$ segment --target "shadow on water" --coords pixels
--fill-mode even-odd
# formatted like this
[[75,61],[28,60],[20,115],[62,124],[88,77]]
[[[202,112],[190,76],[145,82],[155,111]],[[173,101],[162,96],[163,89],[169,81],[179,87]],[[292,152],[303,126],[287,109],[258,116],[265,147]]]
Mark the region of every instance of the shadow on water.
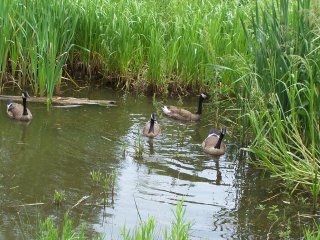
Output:
[[[202,152],[201,143],[206,136],[210,126],[204,121],[192,124],[180,122],[166,118],[159,113],[159,122],[163,133],[154,139],[144,138],[140,132],[154,110],[151,98],[141,98],[128,95],[122,96],[112,91],[94,91],[86,93],[89,97],[99,99],[115,99],[119,105],[115,107],[86,106],[75,108],[52,108],[48,113],[46,106],[33,103],[29,105],[35,119],[28,124],[21,124],[8,119],[5,114],[5,103],[1,102],[0,131],[0,194],[1,200],[0,239],[25,239],[35,235],[40,220],[50,216],[57,220],[62,219],[65,212],[69,211],[76,224],[85,223],[92,234],[99,232],[103,233],[107,239],[119,239],[122,226],[133,229],[139,222],[138,211],[144,221],[150,216],[155,216],[157,225],[162,229],[169,226],[174,217],[171,213],[174,205],[183,197],[186,208],[186,217],[192,224],[191,234],[193,239],[216,239],[265,238],[273,222],[265,220],[274,201],[263,202],[266,211],[257,210],[262,201],[273,195],[272,182],[261,177],[259,172],[250,169],[245,159],[240,157],[237,143],[230,134],[226,136],[227,150],[225,155],[218,157],[209,156]],[[93,185],[89,175],[92,170],[110,173],[114,169],[117,173],[114,203],[104,209],[97,199],[101,195],[92,196]],[[55,190],[64,192],[66,199],[58,209],[52,203]],[[185,100],[185,105],[195,110],[197,98]],[[138,140],[142,145],[142,157],[134,157]],[[76,207],[72,208],[83,196],[91,196]],[[204,120],[208,116],[204,106]],[[43,205],[25,205],[34,203],[43,203]],[[284,205],[278,202],[280,208]]]

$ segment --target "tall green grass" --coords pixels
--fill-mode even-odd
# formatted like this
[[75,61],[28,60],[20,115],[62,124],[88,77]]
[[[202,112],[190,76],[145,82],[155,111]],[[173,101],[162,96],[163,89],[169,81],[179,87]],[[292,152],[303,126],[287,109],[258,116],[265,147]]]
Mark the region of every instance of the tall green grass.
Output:
[[[12,43],[11,37],[13,33],[13,30],[11,26],[11,19],[8,13],[11,11],[12,5],[10,0],[5,0],[0,2],[0,33],[1,31],[0,38],[0,82],[1,88],[3,87],[5,78],[8,82],[12,79],[8,79],[6,73],[11,70],[7,69],[8,65],[9,55],[9,50],[10,46],[13,42]],[[15,58],[14,56],[13,56],[12,57],[13,62]]]
[[[63,66],[66,62],[70,48],[72,47],[72,42],[78,17],[74,14],[71,19],[70,6],[64,1],[59,1],[49,2],[41,0],[39,1],[10,1],[10,8],[6,9],[7,17],[3,18],[5,21],[2,27],[7,34],[3,37],[10,43],[6,50],[7,54],[1,55],[7,58],[1,62],[2,77],[1,82],[8,79],[3,77],[5,76],[5,72],[9,73],[14,82],[22,88],[26,88],[31,87],[35,95],[47,95],[49,101],[53,94],[55,86],[60,83],[62,75]],[[6,64],[10,64],[10,68],[5,71]]]
[[283,0],[275,0],[265,3],[256,2],[256,8],[250,25],[243,24],[255,65],[252,69],[251,77],[245,81],[245,91],[256,94],[247,94],[248,98],[244,103],[249,123],[256,137],[247,150],[254,153],[257,159],[254,163],[267,169],[275,176],[284,179],[287,187],[293,191],[302,190],[309,192],[313,197],[315,211],[320,187],[318,180],[318,169],[320,162],[320,137],[319,133],[320,127],[319,74],[320,54],[319,43],[320,39],[318,21],[319,9],[315,8],[316,1],[300,0],[294,2]]
[[208,87],[215,88],[223,78],[227,85],[239,76],[232,71],[225,71],[226,67],[230,69],[237,68],[239,61],[235,55],[236,52],[246,52],[246,45],[245,36],[241,26],[240,17],[246,18],[245,12],[251,8],[251,4],[243,5],[237,0],[222,2],[218,0],[210,1],[190,1],[182,2],[175,0],[168,0],[164,3],[156,3],[150,0],[145,1],[111,0],[104,1],[98,0],[67,0],[51,2],[40,0],[21,1],[17,0],[9,1],[5,0],[1,2],[2,33],[1,56],[0,65],[2,86],[12,79],[22,88],[31,86],[35,95],[47,95],[50,99],[54,92],[54,87],[59,85],[62,76],[69,78],[75,75],[78,71],[90,77],[94,74],[101,76],[107,81],[111,81],[117,85],[147,91],[153,91],[165,93],[172,91],[184,92],[187,88],[195,90]]

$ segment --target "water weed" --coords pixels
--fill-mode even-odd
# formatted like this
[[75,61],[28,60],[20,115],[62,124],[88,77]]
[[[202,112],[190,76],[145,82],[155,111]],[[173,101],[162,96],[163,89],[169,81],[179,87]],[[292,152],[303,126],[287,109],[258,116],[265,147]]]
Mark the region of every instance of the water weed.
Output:
[[[171,225],[171,230],[165,229],[163,235],[163,239],[170,240],[177,240],[175,239],[185,240],[189,239],[190,235],[189,231],[190,231],[191,224],[185,220],[185,208],[183,205],[183,201],[177,202],[174,213],[175,218]],[[143,239],[148,240],[160,238],[155,233],[156,220],[151,216],[147,221],[140,224],[135,230],[133,234],[129,233],[131,232],[124,227],[123,227],[121,235],[123,240],[141,240]]]
[[55,205],[60,206],[65,199],[65,195],[64,192],[55,190],[53,198],[53,201]]
[[54,240],[61,239],[68,240],[77,239],[81,240],[82,239],[86,239],[84,234],[85,232],[85,227],[83,224],[80,229],[81,230],[75,230],[73,226],[73,223],[68,214],[66,213],[64,216],[63,224],[61,230],[54,222],[51,218],[47,218],[45,221],[40,224],[40,228],[37,237],[37,239],[42,240]]
[[99,185],[101,183],[102,179],[102,174],[100,170],[101,169],[96,170],[98,171],[92,170],[90,173],[91,180],[93,181],[94,185]]
[[108,200],[111,193],[111,204],[115,203],[114,202],[115,187],[115,183],[117,175],[115,171],[113,170],[110,174],[106,173],[104,174],[99,170],[97,171],[94,170],[89,173],[93,182],[93,184],[96,188],[96,191],[99,191],[99,196],[102,195],[103,204],[104,208],[108,206],[109,204]]
[[144,146],[143,139],[142,140],[141,136],[139,132],[138,137],[135,141],[134,148],[134,157],[139,160],[143,159]]

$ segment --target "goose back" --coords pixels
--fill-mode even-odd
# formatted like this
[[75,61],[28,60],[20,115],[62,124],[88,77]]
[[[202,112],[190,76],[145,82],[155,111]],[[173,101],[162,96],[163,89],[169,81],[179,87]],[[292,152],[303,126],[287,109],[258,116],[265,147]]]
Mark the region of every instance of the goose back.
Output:
[[151,137],[151,138],[155,137],[161,133],[161,129],[159,123],[157,122],[155,113],[152,113],[151,116],[150,120],[146,123],[143,129],[143,135],[148,136],[146,137]]
[[161,108],[163,112],[165,115],[174,119],[186,121],[199,121],[201,117],[202,111],[202,104],[205,98],[208,96],[202,93],[199,98],[198,107],[198,109],[196,113],[193,113],[185,109],[176,107],[177,106],[171,106],[161,105]]
[[10,118],[22,121],[30,121],[32,119],[32,115],[29,109],[27,107],[27,115],[24,115],[23,112],[23,105],[21,104],[16,103],[12,103],[12,105],[10,109],[7,109],[7,114]]
[[207,137],[202,143],[202,147],[204,151],[205,152],[211,155],[215,155],[217,156],[222,155],[224,154],[226,150],[226,146],[224,142],[222,141],[225,134],[226,134],[226,130],[224,129],[223,128],[219,134],[219,131],[216,129],[211,129],[208,136]]
[[29,95],[26,91],[23,91],[22,94],[22,98],[23,102],[22,104],[14,103],[10,98],[7,102],[7,115],[11,118],[16,120],[25,121],[29,121],[32,119],[32,115],[30,110],[28,109],[26,105],[27,105],[26,100]]

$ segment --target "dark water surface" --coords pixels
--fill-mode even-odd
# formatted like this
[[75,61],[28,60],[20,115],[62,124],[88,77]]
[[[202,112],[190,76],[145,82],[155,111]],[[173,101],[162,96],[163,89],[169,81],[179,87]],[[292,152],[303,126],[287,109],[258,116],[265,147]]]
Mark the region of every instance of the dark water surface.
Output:
[[[266,218],[274,201],[260,202],[276,194],[270,182],[262,179],[259,172],[251,172],[245,160],[239,157],[239,148],[236,140],[230,132],[226,137],[227,153],[219,158],[210,157],[202,152],[201,143],[206,136],[209,128],[214,126],[207,121],[210,117],[205,105],[203,121],[196,124],[188,124],[179,122],[160,116],[159,121],[162,128],[162,134],[153,140],[140,136],[144,147],[143,159],[135,159],[135,149],[142,129],[154,108],[151,98],[126,95],[107,90],[83,93],[93,99],[111,99],[117,101],[117,107],[85,106],[74,108],[52,108],[49,112],[43,104],[28,103],[34,117],[29,126],[7,119],[5,102],[0,102],[1,111],[0,122],[0,194],[1,201],[0,239],[30,239],[36,236],[39,222],[49,216],[56,220],[63,219],[63,214],[68,210],[76,226],[85,223],[91,239],[97,233],[103,233],[106,239],[119,239],[122,226],[132,229],[139,223],[138,211],[144,221],[150,216],[154,216],[156,223],[156,233],[161,233],[174,219],[173,210],[176,203],[183,198],[186,209],[186,219],[192,222],[191,234],[193,239],[265,239],[269,236],[278,236],[279,230],[273,231],[272,226],[273,221]],[[89,172],[99,170],[110,173],[113,169],[117,172],[114,203],[105,209],[95,204],[97,200],[91,195],[93,186]],[[64,192],[66,199],[60,208],[51,204],[55,190]],[[196,110],[197,98],[184,100],[184,105]],[[71,209],[83,196],[91,196],[75,208]],[[257,210],[259,204],[267,204],[267,211]],[[25,205],[44,202],[44,205]],[[175,103],[168,98],[166,102]],[[281,213],[286,207],[280,207]]]

